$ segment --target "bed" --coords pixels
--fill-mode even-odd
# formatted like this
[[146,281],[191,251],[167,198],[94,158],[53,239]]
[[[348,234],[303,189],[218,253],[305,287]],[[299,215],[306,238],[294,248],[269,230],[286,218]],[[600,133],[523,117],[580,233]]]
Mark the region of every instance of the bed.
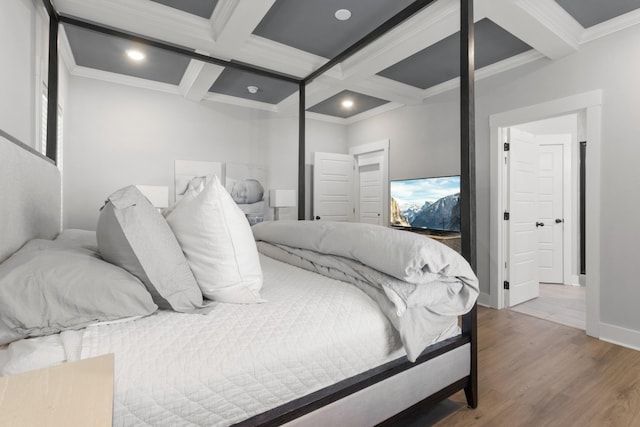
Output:
[[[424,400],[467,386],[471,377],[470,336],[460,334],[458,315],[469,311],[477,298],[477,280],[463,258],[445,246],[418,235],[365,224],[283,221],[260,224],[253,229],[264,281],[260,297],[268,302],[256,304],[209,304],[204,313],[181,313],[171,310],[146,309],[139,313],[118,313],[114,321],[80,323],[59,333],[37,332],[41,337],[20,339],[12,337],[10,346],[0,351],[0,373],[7,374],[110,353],[116,354],[115,374],[114,425],[276,425],[289,422],[293,425],[375,425]],[[56,237],[60,228],[58,199],[50,194],[59,194],[59,172],[51,163],[2,138],[0,150],[9,163],[4,171],[19,181],[20,192],[3,186],[9,206],[23,208],[25,199],[31,201],[32,217],[8,214],[12,222],[3,224],[3,235],[9,235],[8,229],[22,230],[14,239],[3,240],[0,270],[0,305],[6,304],[7,267],[21,256],[65,250],[100,258],[95,231],[65,230]],[[399,280],[355,260],[367,262],[398,276],[429,276],[416,282],[429,283],[427,299],[445,304],[431,304],[425,327],[419,333],[390,321],[398,311],[408,312],[416,305]],[[430,260],[428,269],[423,258],[412,266],[413,256],[398,267],[388,259],[398,258],[405,238]],[[443,271],[443,261],[454,277],[438,292],[427,270]],[[373,245],[368,233],[379,228],[383,233],[383,245]],[[399,304],[383,295],[394,292],[404,296]],[[56,265],[55,274],[65,276],[62,263]],[[43,182],[53,183],[51,189],[39,184]],[[2,324],[0,338],[6,340]],[[450,316],[434,315],[439,311]]]
[[[179,313],[165,308],[118,322],[93,322],[42,338],[18,340],[12,342],[42,342],[43,348],[54,348],[60,362],[111,352],[116,353],[115,425],[191,424],[196,425],[366,425],[391,424],[420,407],[439,401],[463,389],[470,407],[477,407],[476,312],[473,279],[458,289],[468,290],[457,313],[449,312],[446,321],[421,344],[412,345],[389,317],[402,311],[384,289],[371,290],[359,280],[373,272],[354,271],[353,261],[362,263],[362,257],[348,258],[334,243],[318,252],[319,239],[311,240],[311,247],[291,246],[292,242],[256,236],[259,264],[263,268],[264,284],[260,297],[268,302],[250,305],[194,303],[202,313]],[[70,231],[61,233],[60,178],[54,162],[31,151],[9,135],[2,135],[0,142],[3,205],[2,209],[0,258],[3,262],[23,246],[50,249],[58,245],[96,259],[104,257],[103,251],[97,251],[91,235],[71,239],[73,248],[64,242]],[[473,12],[469,1],[461,0],[462,45],[461,172],[462,251],[472,271],[475,266],[473,135],[473,54],[468,50],[473,40]],[[304,109],[300,109],[299,198],[304,201]],[[351,54],[346,52],[300,82],[301,107],[304,103],[304,85]],[[55,25],[62,21],[79,23],[70,18],[58,17],[48,1],[44,1]],[[55,159],[55,132],[48,132],[49,157]],[[203,350],[202,340],[223,351],[218,354]],[[240,353],[224,353],[224,346],[234,342]],[[6,347],[0,354],[0,363],[9,364]],[[50,84],[49,99],[55,101],[56,84]],[[413,8],[413,13],[432,1],[418,1]],[[394,19],[397,23],[411,15],[410,10]],[[289,235],[276,228],[273,233],[267,229],[264,234]],[[55,127],[55,114],[49,114],[49,127]],[[234,325],[221,335],[216,333],[230,324]],[[300,204],[300,219],[304,218],[304,204]],[[238,364],[233,368],[225,363],[231,359]],[[55,70],[48,81],[56,81]],[[243,323],[250,318],[259,324]],[[379,265],[368,265],[376,271]],[[253,382],[257,376],[264,382]]]

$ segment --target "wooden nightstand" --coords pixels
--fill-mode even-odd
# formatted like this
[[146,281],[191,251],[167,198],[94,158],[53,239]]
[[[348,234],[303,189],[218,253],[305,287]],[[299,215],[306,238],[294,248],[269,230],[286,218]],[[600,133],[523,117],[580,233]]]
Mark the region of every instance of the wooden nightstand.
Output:
[[6,377],[0,377],[0,426],[66,426],[112,426],[114,354],[97,357]]

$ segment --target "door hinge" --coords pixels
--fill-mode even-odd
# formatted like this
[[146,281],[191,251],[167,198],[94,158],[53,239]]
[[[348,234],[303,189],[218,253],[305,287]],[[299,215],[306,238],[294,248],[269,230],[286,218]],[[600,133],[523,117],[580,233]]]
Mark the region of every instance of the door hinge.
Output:
[[504,151],[510,151],[510,143],[506,142],[504,144]]
[[508,212],[504,212],[503,218],[505,219],[503,220],[509,220],[510,218],[510,213]]
[[510,288],[509,283],[508,281],[504,281],[503,284],[505,290],[509,290]]

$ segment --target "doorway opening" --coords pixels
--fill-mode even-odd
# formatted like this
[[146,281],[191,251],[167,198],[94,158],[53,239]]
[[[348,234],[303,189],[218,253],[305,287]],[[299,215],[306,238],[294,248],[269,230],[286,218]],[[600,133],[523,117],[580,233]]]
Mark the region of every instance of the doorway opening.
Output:
[[579,150],[578,123],[581,112],[517,125],[502,130],[510,147],[505,152],[504,180],[507,184],[505,208],[512,214],[512,220],[502,223],[509,241],[503,248],[507,262],[506,274],[510,282],[510,290],[505,297],[505,305],[515,311],[585,330],[586,326],[585,299],[585,289],[579,285],[579,204],[578,156]]
[[312,197],[313,203],[312,210],[314,220],[324,220],[371,223],[379,225],[388,226],[390,213],[388,172],[389,168],[389,139],[374,142],[351,147],[348,154],[328,153],[317,152],[313,153],[313,172]]
[[[490,272],[490,295],[486,296],[492,307],[500,309],[508,307],[517,301],[516,292],[512,292],[511,285],[526,285],[522,288],[529,293],[529,298],[524,298],[521,302],[535,296],[540,288],[539,271],[537,262],[541,243],[537,229],[548,230],[546,238],[554,238],[552,231],[556,224],[563,224],[557,230],[573,229],[579,227],[578,212],[575,202],[569,204],[575,208],[568,218],[566,210],[557,215],[552,211],[548,213],[549,219],[538,218],[537,199],[539,160],[532,162],[527,156],[532,155],[532,150],[521,155],[522,164],[511,172],[526,175],[535,164],[536,174],[530,174],[523,187],[514,194],[509,194],[509,174],[504,172],[508,165],[504,150],[512,131],[519,137],[526,138],[527,130],[512,128],[528,123],[571,115],[577,115],[577,141],[588,141],[588,149],[585,161],[587,173],[585,185],[586,204],[585,231],[582,235],[586,243],[586,275],[580,276],[578,272],[579,247],[574,242],[580,234],[570,235],[567,243],[573,249],[570,261],[572,267],[568,280],[564,269],[566,252],[562,250],[560,258],[548,250],[545,254],[549,265],[553,259],[562,259],[563,283],[579,282],[585,286],[586,314],[586,331],[588,335],[599,337],[600,314],[599,309],[600,252],[599,247],[600,187],[601,91],[593,91],[492,115],[490,119],[491,165]],[[515,207],[530,216],[522,221],[530,228],[515,229],[521,232],[517,239],[510,235],[503,223],[509,221],[511,226],[518,226],[512,215],[509,196],[521,204]],[[579,167],[573,164],[570,181],[577,181]],[[536,189],[535,204],[524,196],[528,193],[533,193]],[[548,166],[552,163],[550,159],[560,154],[546,153]],[[572,219],[574,224],[569,226],[564,222],[567,218]],[[573,199],[579,200],[577,191],[571,193]],[[546,172],[563,174],[548,167]],[[563,149],[553,149],[562,153],[563,161],[565,157]],[[578,156],[579,145],[574,147]],[[536,227],[537,222],[545,225]],[[552,224],[547,225],[548,220],[552,220]],[[519,256],[513,258],[512,252]]]

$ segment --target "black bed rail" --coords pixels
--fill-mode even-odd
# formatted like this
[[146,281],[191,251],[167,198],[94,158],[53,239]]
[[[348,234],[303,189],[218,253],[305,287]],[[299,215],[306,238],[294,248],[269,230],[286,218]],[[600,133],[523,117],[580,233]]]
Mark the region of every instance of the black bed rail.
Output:
[[[415,362],[409,362],[405,356],[394,360],[334,384],[265,412],[232,425],[238,427],[259,426],[263,427],[278,426],[300,417],[382,381],[404,371],[408,370],[471,342],[470,337],[465,335],[460,335],[442,341],[427,347]],[[453,393],[462,389],[469,384],[469,376],[455,383],[457,387],[453,392],[442,396],[439,400],[447,397]],[[424,401],[433,401],[433,395],[429,395]],[[436,393],[450,389],[451,385]],[[424,406],[424,402],[420,401],[418,405]]]

